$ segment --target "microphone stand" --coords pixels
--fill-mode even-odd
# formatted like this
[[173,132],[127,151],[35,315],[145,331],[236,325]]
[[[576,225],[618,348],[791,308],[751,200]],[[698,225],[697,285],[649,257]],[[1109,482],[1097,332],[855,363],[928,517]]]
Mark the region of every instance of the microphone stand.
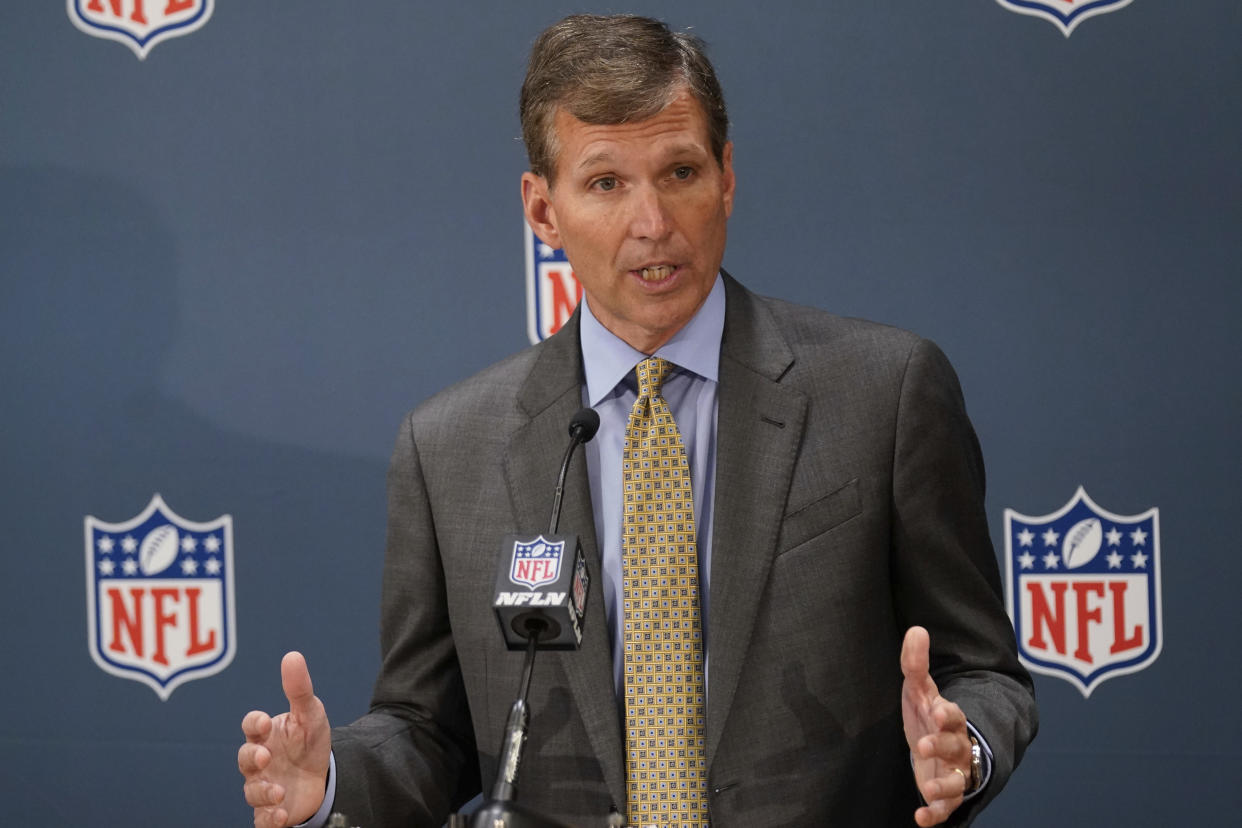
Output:
[[492,791],[492,800],[505,801],[515,799],[517,775],[526,738],[529,721],[528,694],[538,639],[545,626],[540,619],[531,618],[526,621],[526,629],[530,634],[523,664],[519,694],[510,710],[500,757],[498,777]]
[[526,620],[526,630],[529,634],[522,672],[519,694],[510,711],[503,740],[497,778],[489,798],[473,816],[470,823],[471,828],[568,828],[562,824],[529,810],[516,802],[517,789],[516,782],[529,721],[528,694],[538,640],[547,626],[542,619],[532,617]]
[[[518,695],[510,710],[501,747],[497,777],[490,796],[469,821],[470,828],[569,828],[563,824],[539,814],[517,803],[517,779],[530,719],[528,698],[535,656],[540,637],[547,634],[551,639],[559,635],[559,625],[555,620],[535,614],[527,614],[523,620],[521,633],[527,642]],[[569,428],[571,440],[561,465],[551,514],[549,535],[557,535],[562,499],[570,460],[576,447],[592,438],[599,426],[599,416],[588,408],[577,413]],[[452,814],[447,828],[464,828],[466,821],[460,814]]]

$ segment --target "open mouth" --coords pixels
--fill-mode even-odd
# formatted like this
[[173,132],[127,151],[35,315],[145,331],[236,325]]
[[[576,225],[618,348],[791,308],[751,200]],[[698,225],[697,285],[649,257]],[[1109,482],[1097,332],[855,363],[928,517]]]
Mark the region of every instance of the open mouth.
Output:
[[635,271],[642,280],[649,282],[656,282],[666,280],[674,273],[677,268],[673,265],[664,264],[642,268]]

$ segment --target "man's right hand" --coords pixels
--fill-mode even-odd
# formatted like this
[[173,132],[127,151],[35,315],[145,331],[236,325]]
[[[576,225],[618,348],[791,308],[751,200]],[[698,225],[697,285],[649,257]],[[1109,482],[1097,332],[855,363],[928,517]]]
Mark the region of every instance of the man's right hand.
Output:
[[249,712],[243,719],[242,728],[247,742],[238,751],[238,767],[245,779],[244,790],[247,803],[254,808],[254,825],[258,828],[280,828],[301,823],[312,817],[324,801],[331,749],[330,728],[323,705],[315,695],[305,660],[299,652],[288,652],[281,661],[282,686],[289,703],[289,712],[273,717],[259,710]]

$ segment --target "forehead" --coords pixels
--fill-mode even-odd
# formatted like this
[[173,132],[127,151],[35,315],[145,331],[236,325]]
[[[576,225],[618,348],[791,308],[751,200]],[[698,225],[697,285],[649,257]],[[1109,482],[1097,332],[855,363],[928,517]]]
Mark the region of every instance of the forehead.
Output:
[[688,91],[683,90],[656,114],[646,119],[618,124],[592,124],[581,121],[563,109],[557,109],[553,120],[558,172],[571,174],[582,165],[636,151],[658,155],[665,152],[696,152],[710,154],[710,138],[707,118],[702,106]]

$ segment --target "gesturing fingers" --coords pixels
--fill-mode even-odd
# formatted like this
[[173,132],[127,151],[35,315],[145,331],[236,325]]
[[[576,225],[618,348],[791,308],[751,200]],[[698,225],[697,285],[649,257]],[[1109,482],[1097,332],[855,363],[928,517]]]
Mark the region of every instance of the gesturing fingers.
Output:
[[270,716],[263,711],[252,710],[243,718],[242,725],[243,734],[245,735],[247,742],[263,742],[271,732],[272,720]]
[[281,805],[285,796],[285,790],[281,785],[260,779],[251,779],[244,784],[244,791],[247,804],[254,808],[261,808]]
[[968,783],[968,772],[960,767],[941,764],[938,768],[942,775],[926,780],[919,786],[920,792],[927,804],[916,811],[915,816],[916,823],[921,826],[931,826],[945,821],[962,803]]
[[919,789],[925,801],[929,804],[942,800],[947,801],[954,809],[960,803],[964,796],[968,782],[967,771],[957,767],[943,769],[943,775],[925,781]]
[[952,767],[968,767],[970,763],[970,741],[963,731],[943,731],[931,733],[920,738],[916,744],[915,751],[919,758],[939,760]]
[[933,721],[941,731],[963,731],[966,726],[966,716],[958,705],[938,695],[932,704],[931,712]]
[[269,781],[262,775],[262,771],[270,764],[271,756],[270,751],[264,746],[247,743],[239,750],[238,764],[246,780],[243,787],[245,799],[248,805],[253,808],[254,824],[257,828],[283,828],[288,822],[288,811],[283,807],[286,791],[282,785]]
[[255,808],[254,813],[254,822],[255,828],[284,828],[288,823],[288,812],[283,808],[277,807],[275,808]]
[[289,703],[289,711],[273,717],[258,709],[247,713],[241,722],[245,741],[238,750],[238,767],[244,778],[244,798],[252,808],[255,828],[280,828],[312,814],[323,800],[323,784],[330,762],[330,728],[322,703],[315,696],[305,661],[300,653],[290,652],[282,659],[281,671],[282,687]]
[[300,652],[292,651],[284,656],[281,663],[282,687],[290,706],[290,713],[296,718],[303,719],[313,714],[315,700],[312,683],[305,659]]
[[903,726],[912,753],[916,782],[926,804],[915,812],[915,822],[922,827],[941,824],[961,805],[967,785],[970,762],[970,743],[966,717],[958,705],[940,696],[935,680],[930,676],[930,637],[926,629],[914,625],[905,634],[901,654],[901,668],[903,673],[902,702]]
[[939,824],[945,821],[963,800],[959,796],[951,799],[939,799],[931,801],[928,805],[919,808],[915,813],[915,821],[920,826],[931,826]]
[[239,747],[238,756],[238,769],[248,780],[258,775],[267,767],[271,760],[271,753],[268,747],[248,742]]
[[929,674],[930,662],[930,638],[926,629],[919,626],[913,626],[908,629],[903,641],[900,659],[901,668],[906,680],[920,680]]

